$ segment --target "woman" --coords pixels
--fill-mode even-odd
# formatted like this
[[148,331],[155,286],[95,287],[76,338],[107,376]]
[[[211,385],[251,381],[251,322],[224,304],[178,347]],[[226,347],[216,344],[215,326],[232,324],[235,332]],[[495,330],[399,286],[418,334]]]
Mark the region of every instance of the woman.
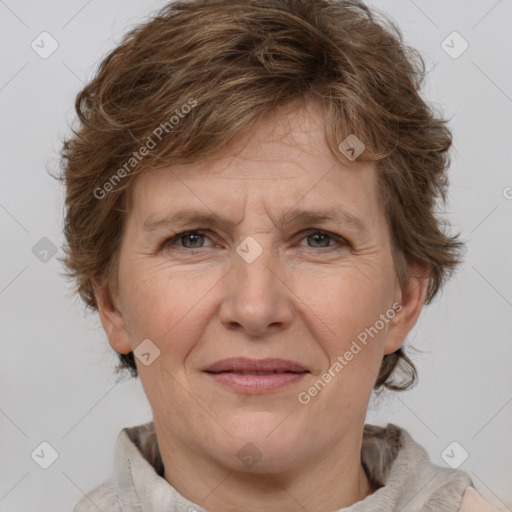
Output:
[[418,94],[424,71],[422,58],[403,44],[398,29],[357,1],[313,0],[192,0],[169,3],[155,18],[136,28],[104,59],[95,78],[80,93],[75,104],[81,124],[62,149],[66,190],[67,267],[84,302],[98,312],[110,344],[120,357],[120,366],[140,378],[153,412],[153,422],[121,430],[115,449],[114,477],[84,496],[74,510],[175,511],[451,511],[490,510],[463,471],[435,466],[406,431],[394,425],[381,428],[363,424],[372,390],[385,387],[398,391],[413,385],[416,370],[401,347],[425,304],[430,303],[459,262],[460,240],[443,232],[435,213],[437,202],[445,199],[451,135],[443,119],[438,118]]

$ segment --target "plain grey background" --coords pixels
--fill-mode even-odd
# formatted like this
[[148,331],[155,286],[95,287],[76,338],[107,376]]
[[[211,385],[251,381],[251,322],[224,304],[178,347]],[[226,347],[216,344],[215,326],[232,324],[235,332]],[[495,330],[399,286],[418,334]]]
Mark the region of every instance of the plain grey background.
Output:
[[[129,29],[166,3],[154,0],[53,0],[48,2],[0,0],[0,233],[1,237],[0,292],[1,351],[0,368],[0,511],[69,511],[82,495],[111,475],[113,446],[121,428],[151,421],[151,412],[139,381],[126,378],[117,384],[112,373],[116,361],[96,315],[84,313],[84,308],[72,295],[57,259],[62,242],[63,190],[46,172],[57,169],[60,144],[74,118],[73,101],[102,58]],[[450,118],[455,138],[452,167],[450,171],[451,191],[446,217],[457,231],[461,230],[469,248],[464,265],[433,305],[426,307],[407,342],[423,351],[412,355],[420,374],[420,383],[414,390],[373,400],[367,421],[378,424],[395,423],[405,428],[426,448],[435,464],[445,465],[444,450],[461,460],[468,453],[460,468],[468,472],[480,493],[512,511],[512,342],[512,249],[511,238],[512,196],[512,69],[512,0],[386,0],[370,2],[397,21],[407,42],[421,51],[431,72],[424,92],[428,100]],[[48,442],[59,455],[47,469],[39,467],[30,454],[51,453]]]

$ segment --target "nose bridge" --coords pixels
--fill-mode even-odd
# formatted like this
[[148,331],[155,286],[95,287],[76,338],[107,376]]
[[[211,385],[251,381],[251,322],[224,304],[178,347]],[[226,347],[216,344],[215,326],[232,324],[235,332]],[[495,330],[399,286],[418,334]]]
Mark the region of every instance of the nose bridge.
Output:
[[258,235],[246,237],[236,248],[236,252],[233,256],[233,268],[229,275],[229,281],[228,290],[223,302],[221,310],[221,320],[228,327],[232,328],[236,326],[254,335],[262,334],[271,326],[284,328],[291,321],[292,313],[286,286],[279,279],[279,270],[282,266],[272,245],[276,238],[269,233],[265,235]]
[[248,237],[241,242],[236,249],[237,257],[234,262],[235,278],[240,286],[237,287],[237,292],[242,295],[256,296],[260,295],[267,299],[274,294],[272,292],[276,287],[275,278],[275,273],[270,270],[279,266],[278,258],[274,255],[274,251],[272,246],[273,238],[271,235],[266,235],[264,241],[262,236],[259,236],[257,241],[253,236]]

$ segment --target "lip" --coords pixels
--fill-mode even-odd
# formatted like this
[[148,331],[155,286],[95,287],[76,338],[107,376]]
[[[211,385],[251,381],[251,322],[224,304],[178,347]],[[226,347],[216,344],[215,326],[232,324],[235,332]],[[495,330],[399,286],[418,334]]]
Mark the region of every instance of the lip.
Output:
[[284,387],[300,381],[309,371],[298,363],[292,361],[280,359],[263,359],[259,360],[244,358],[231,358],[218,361],[206,368],[204,372],[220,384],[230,388],[235,391],[250,394],[270,392]]

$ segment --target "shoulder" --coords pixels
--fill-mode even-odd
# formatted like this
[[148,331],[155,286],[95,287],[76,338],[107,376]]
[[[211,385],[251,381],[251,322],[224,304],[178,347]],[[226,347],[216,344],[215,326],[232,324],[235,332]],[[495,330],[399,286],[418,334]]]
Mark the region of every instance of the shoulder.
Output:
[[488,502],[484,500],[474,487],[469,487],[465,490],[459,512],[499,512],[499,509],[492,505]]
[[99,510],[107,510],[110,512],[122,512],[117,492],[112,478],[110,478],[84,495],[77,503],[73,509],[73,512],[96,512]]

